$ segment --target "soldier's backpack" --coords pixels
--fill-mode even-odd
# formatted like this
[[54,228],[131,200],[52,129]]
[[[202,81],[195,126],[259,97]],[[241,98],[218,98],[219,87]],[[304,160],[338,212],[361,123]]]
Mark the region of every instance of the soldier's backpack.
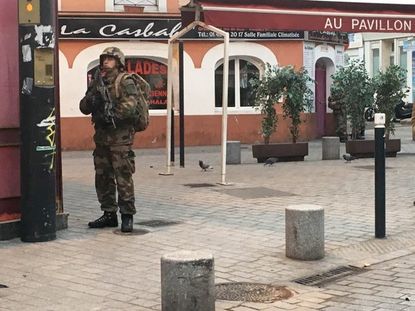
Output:
[[136,111],[136,115],[134,119],[134,127],[136,132],[144,131],[148,127],[149,123],[149,109],[148,104],[150,92],[150,87],[148,83],[139,75],[134,73],[122,73],[116,78],[115,85],[115,94],[118,99],[120,95],[119,88],[122,80],[128,77],[132,79],[137,87],[138,93],[136,97],[137,104]]

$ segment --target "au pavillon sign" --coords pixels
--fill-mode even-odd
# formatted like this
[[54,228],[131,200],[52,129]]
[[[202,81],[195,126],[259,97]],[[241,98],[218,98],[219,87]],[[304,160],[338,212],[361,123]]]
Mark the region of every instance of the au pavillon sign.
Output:
[[[59,16],[59,28],[60,30],[59,39],[81,39],[104,40],[167,40],[183,28],[179,18],[151,19],[95,17],[79,17]],[[289,32],[279,31],[261,31],[239,30],[235,31],[228,29],[231,39],[252,40],[296,40],[304,38],[304,32],[298,31]],[[215,33],[201,29],[196,28],[186,34],[183,38],[190,39],[196,39],[219,40],[220,38]]]

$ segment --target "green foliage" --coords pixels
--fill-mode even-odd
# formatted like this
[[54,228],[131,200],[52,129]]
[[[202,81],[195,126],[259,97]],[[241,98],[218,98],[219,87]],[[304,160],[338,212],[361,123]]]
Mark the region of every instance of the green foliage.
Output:
[[345,105],[347,116],[351,124],[352,132],[352,138],[356,140],[357,134],[365,127],[364,113],[365,107],[371,106],[373,102],[374,85],[366,70],[363,62],[352,61],[349,66],[340,68],[336,73],[332,75],[331,96],[333,99],[342,105]]
[[284,118],[290,118],[291,120],[290,132],[294,143],[296,142],[299,136],[299,127],[301,123],[300,114],[301,112],[310,111],[313,101],[313,93],[306,83],[313,81],[308,75],[307,71],[303,68],[296,72],[292,66],[287,67],[285,67],[286,71],[286,77],[285,100],[283,103]]
[[258,76],[258,78],[251,79],[250,82],[253,88],[253,92],[255,95],[255,106],[260,109],[260,111],[263,116],[261,124],[262,133],[265,143],[269,143],[270,136],[276,131],[278,120],[275,108],[275,105],[282,96],[284,89],[284,85],[282,69],[277,67],[273,67],[267,63],[265,73],[261,80]]
[[293,121],[290,127],[290,131],[295,143],[299,135],[299,125],[301,124],[300,113],[310,108],[312,101],[312,92],[307,86],[307,82],[313,80],[307,75],[307,71],[302,68],[296,72],[292,66],[281,67],[273,66],[267,63],[264,75],[261,79],[255,78],[250,81],[254,91],[255,97],[255,104],[260,110],[263,115],[263,119],[261,123],[261,128],[265,144],[269,143],[270,136],[276,131],[278,119],[275,108],[281,98],[286,98],[283,104],[284,118],[288,117]]
[[385,126],[386,136],[388,139],[390,134],[394,134],[394,125],[393,120],[395,112],[394,110],[396,105],[405,97],[409,89],[406,85],[406,70],[396,65],[390,65],[385,72],[381,72],[373,78],[376,92],[376,99],[377,111],[380,112],[385,113]]

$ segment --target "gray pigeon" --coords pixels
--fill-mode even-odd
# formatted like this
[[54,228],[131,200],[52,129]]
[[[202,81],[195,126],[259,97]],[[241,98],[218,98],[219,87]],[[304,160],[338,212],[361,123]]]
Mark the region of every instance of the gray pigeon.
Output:
[[350,154],[345,154],[344,153],[343,158],[346,162],[347,163],[349,163],[354,160],[358,158],[356,156],[348,155]]
[[268,165],[271,166],[275,163],[278,162],[278,158],[274,157],[269,157],[271,158],[267,158],[264,163],[264,166]]
[[207,171],[208,169],[212,169],[214,168],[210,165],[206,163],[205,163],[201,160],[199,160],[199,165],[202,170],[203,171]]

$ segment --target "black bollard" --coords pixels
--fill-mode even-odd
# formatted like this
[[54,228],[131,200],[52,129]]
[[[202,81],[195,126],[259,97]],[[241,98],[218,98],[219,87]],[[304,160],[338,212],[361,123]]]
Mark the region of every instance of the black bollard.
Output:
[[381,113],[376,113],[375,116],[375,238],[385,238],[385,143],[384,139],[385,129],[385,114]]

